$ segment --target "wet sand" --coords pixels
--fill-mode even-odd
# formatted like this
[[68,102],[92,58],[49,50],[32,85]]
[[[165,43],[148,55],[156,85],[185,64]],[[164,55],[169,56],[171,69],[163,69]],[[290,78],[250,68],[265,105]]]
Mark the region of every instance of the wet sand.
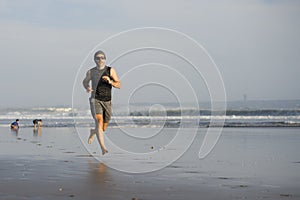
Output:
[[[171,165],[159,171],[141,174],[132,174],[120,172],[110,168],[92,157],[86,150],[80,140],[74,128],[43,128],[39,133],[33,132],[32,128],[21,128],[18,133],[12,132],[7,128],[0,128],[0,199],[10,200],[15,199],[126,199],[130,200],[134,198],[141,200],[152,199],[267,199],[300,199],[300,128],[225,128],[218,143],[209,156],[202,160],[198,160],[198,153],[205,129],[201,129],[191,147],[181,158]],[[110,129],[110,135],[118,129]]]

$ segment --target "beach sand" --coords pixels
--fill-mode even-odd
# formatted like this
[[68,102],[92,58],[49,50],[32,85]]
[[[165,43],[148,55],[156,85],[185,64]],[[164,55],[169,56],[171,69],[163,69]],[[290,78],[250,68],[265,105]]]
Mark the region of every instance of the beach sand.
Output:
[[[42,128],[41,132],[37,133],[31,128],[21,128],[18,133],[11,132],[9,128],[1,127],[0,132],[0,199],[10,200],[21,199],[107,199],[114,199],[131,200],[135,198],[140,200],[161,199],[170,199],[174,200],[186,199],[300,199],[300,128],[225,128],[217,144],[213,150],[206,158],[198,160],[198,152],[206,129],[200,129],[195,140],[187,152],[176,162],[159,171],[141,174],[131,174],[117,171],[98,161],[89,154],[80,140],[75,128]],[[109,134],[113,134],[118,129],[109,129]],[[168,129],[169,133],[176,130]],[[89,134],[87,130],[87,139]]]

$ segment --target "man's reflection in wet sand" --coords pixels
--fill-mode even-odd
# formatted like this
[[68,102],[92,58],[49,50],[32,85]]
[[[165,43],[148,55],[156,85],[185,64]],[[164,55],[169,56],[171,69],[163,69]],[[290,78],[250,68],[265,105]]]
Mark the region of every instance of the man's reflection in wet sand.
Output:
[[18,133],[19,129],[11,129],[11,133],[16,136],[18,136]]
[[40,127],[36,128],[33,129],[33,135],[35,136],[37,136],[41,137],[42,133],[42,128]]
[[109,199],[115,194],[111,191],[115,191],[114,187],[110,172],[110,169],[103,163],[98,163],[92,160],[89,160],[88,163],[89,171],[88,180],[88,191],[86,191],[86,197],[88,197],[94,199],[98,198],[105,199],[105,198]]

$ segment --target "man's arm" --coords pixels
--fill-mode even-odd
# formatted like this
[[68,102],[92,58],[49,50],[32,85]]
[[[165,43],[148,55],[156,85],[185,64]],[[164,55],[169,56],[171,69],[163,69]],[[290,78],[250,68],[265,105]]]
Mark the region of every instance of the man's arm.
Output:
[[111,70],[110,73],[110,77],[107,76],[103,76],[102,78],[114,87],[120,89],[121,87],[121,83],[117,75],[115,70],[114,69],[114,68],[109,69]]
[[121,83],[114,68],[111,68],[111,77],[110,75],[111,79],[111,83],[110,84],[114,87],[120,89],[121,87]]
[[87,71],[86,76],[83,81],[84,82],[82,82],[84,87],[88,93],[92,92],[93,91],[89,84],[89,83],[91,79],[90,75],[90,71]]

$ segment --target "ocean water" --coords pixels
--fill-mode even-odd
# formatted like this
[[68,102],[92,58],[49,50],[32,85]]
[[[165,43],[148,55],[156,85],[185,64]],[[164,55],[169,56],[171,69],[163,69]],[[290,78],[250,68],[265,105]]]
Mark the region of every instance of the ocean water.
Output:
[[[121,126],[128,127],[145,127],[152,128],[163,127],[167,128],[186,127],[209,127],[211,120],[221,120],[225,118],[224,127],[300,127],[300,100],[283,100],[281,101],[244,101],[228,102],[227,107],[226,114],[217,111],[211,112],[209,103],[200,103],[197,109],[192,105],[187,104],[180,107],[176,104],[160,104],[160,106],[154,106],[148,103],[131,105],[113,105],[113,116],[110,125],[111,128],[116,128]],[[14,108],[0,108],[0,127],[9,127],[9,124],[16,119],[20,119],[20,127],[29,127],[33,126],[32,120],[38,118],[43,120],[43,126],[48,127],[93,127],[94,124],[88,107],[83,108],[68,106],[54,106],[52,107]]]

